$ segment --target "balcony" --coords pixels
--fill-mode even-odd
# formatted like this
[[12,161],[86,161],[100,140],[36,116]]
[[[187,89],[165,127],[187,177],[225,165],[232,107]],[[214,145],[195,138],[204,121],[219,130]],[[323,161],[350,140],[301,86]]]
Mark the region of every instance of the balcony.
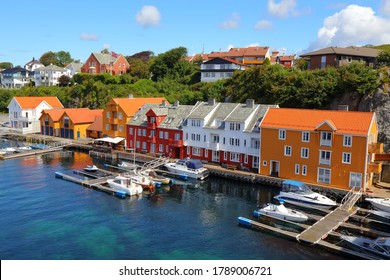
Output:
[[369,163],[367,167],[367,172],[369,173],[380,174],[382,170],[382,162],[377,163],[375,162],[371,162],[373,163]]
[[368,148],[368,152],[371,153],[379,154],[383,153],[384,149],[384,144],[382,143],[373,143],[369,144]]
[[321,165],[330,166],[331,161],[329,160],[331,159],[321,158],[320,159],[319,164]]
[[390,153],[385,154],[383,153],[379,154],[375,154],[374,160],[377,161],[389,161],[390,163]]
[[220,146],[220,143],[218,142],[207,142],[207,148],[210,149],[215,150],[219,150]]

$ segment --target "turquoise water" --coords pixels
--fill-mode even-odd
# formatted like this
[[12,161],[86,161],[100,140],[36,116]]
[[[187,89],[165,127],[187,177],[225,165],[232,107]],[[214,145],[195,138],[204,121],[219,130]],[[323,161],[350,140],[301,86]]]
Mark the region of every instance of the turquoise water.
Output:
[[56,153],[44,156],[36,156],[0,162],[0,259],[41,259],[45,260],[56,259],[78,260],[83,259],[133,259],[144,260],[166,259],[171,260],[182,259],[187,260],[198,259],[202,260],[227,259],[340,259],[340,257],[323,250],[306,246],[265,233],[246,229],[237,225],[237,216],[250,217],[259,196],[261,202],[269,202],[279,191],[269,187],[248,184],[211,177],[204,181],[193,186],[165,188],[158,197],[150,198],[146,196],[138,198],[122,199],[69,182],[55,178],[54,172],[58,171],[69,174],[75,169],[79,169],[93,163],[102,168],[105,161],[93,159],[83,153],[76,152],[71,157]]

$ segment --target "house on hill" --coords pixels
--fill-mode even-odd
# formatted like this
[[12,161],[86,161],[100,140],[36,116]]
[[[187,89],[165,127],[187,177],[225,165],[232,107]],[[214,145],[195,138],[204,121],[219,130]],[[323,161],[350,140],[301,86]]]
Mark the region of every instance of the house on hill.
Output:
[[29,71],[34,71],[38,68],[44,67],[44,65],[38,60],[37,60],[33,57],[31,61],[27,62],[24,66],[25,69]]
[[383,143],[377,143],[378,130],[375,113],[371,112],[362,112],[300,109],[281,108],[277,109],[270,108],[260,124],[260,137],[261,141],[260,166],[259,170],[260,174],[302,181],[310,183],[339,188],[348,190],[353,187],[365,189],[373,184],[374,174],[380,174],[383,164],[375,161],[375,153],[383,153]]
[[214,82],[221,79],[232,78],[234,70],[245,70],[246,66],[242,63],[235,60],[224,58],[218,57],[213,59],[212,59],[201,64],[201,82]]
[[29,84],[33,77],[33,72],[30,71],[20,67],[15,67],[17,68],[10,68],[6,69],[1,72],[0,73],[0,78],[1,84],[3,88],[20,88]]
[[64,75],[66,76],[70,76],[70,71],[67,69],[60,67],[56,65],[51,64],[47,66],[35,69],[35,73],[34,78],[36,87],[37,86],[57,86],[59,83],[59,78]]
[[81,72],[84,73],[97,74],[101,74],[108,73],[114,75],[118,75],[125,74],[130,69],[130,65],[126,59],[123,55],[113,52],[110,54],[96,53],[92,53],[86,61],[81,68]]
[[364,47],[356,47],[353,46],[345,48],[333,47],[329,47],[310,52],[299,56],[309,61],[308,69],[322,69],[328,66],[335,67],[340,67],[349,64],[353,62],[358,62],[363,63],[369,66],[375,66],[377,62],[377,57],[381,51],[376,49]]
[[40,133],[41,131],[39,118],[40,119],[43,110],[50,109],[63,108],[63,106],[57,97],[43,96],[38,96],[34,97],[28,96],[30,97],[13,97],[8,106],[10,123],[13,128],[17,128],[23,133]]

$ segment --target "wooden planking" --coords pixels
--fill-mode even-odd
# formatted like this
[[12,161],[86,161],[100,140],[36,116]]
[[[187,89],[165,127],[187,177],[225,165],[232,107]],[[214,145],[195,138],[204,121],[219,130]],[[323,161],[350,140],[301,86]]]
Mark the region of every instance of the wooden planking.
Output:
[[350,215],[356,213],[357,209],[355,206],[352,211],[347,211],[337,208],[318,221],[310,227],[297,236],[297,241],[303,241],[315,244],[328,235],[329,233],[337,228],[344,222],[348,219]]

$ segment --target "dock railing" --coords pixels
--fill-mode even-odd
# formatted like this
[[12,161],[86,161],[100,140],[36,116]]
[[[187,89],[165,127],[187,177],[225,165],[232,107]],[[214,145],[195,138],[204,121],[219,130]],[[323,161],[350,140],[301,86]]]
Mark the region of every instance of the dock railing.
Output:
[[352,187],[350,191],[344,197],[341,202],[340,207],[340,209],[347,211],[349,211],[355,204],[360,198],[362,195],[362,188],[360,188]]

